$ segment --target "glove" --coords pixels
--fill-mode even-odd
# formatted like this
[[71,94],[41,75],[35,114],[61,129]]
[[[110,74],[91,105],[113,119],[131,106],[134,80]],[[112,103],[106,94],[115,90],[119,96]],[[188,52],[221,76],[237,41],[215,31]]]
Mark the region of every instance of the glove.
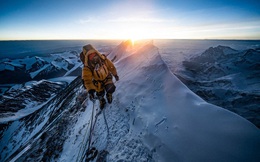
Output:
[[116,81],[119,81],[119,76],[117,75],[113,76],[115,77]]
[[88,91],[89,95],[89,98],[92,102],[94,100],[94,96],[95,90],[92,89]]

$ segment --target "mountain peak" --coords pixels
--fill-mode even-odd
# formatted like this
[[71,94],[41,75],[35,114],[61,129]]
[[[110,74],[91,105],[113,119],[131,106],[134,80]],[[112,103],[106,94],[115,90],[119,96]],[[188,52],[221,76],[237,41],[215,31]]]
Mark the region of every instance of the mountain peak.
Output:
[[237,50],[231,48],[231,47],[219,45],[216,47],[211,47],[204,52],[205,54],[209,54],[217,56],[224,55],[232,54],[238,52]]

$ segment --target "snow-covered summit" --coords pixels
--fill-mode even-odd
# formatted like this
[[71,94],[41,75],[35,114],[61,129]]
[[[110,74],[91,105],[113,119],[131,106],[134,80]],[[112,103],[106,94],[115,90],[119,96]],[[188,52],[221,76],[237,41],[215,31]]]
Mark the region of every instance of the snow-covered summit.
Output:
[[126,137],[139,138],[153,153],[153,157],[158,161],[245,161],[256,161],[260,159],[258,152],[260,148],[260,132],[255,126],[246,120],[239,116],[222,108],[207,103],[190,90],[171,73],[162,60],[158,51],[158,48],[151,44],[147,44],[131,55],[117,62],[116,65],[119,70],[120,81],[117,85],[117,96],[120,103],[117,108],[129,108],[131,116],[129,121],[130,129],[129,133]]

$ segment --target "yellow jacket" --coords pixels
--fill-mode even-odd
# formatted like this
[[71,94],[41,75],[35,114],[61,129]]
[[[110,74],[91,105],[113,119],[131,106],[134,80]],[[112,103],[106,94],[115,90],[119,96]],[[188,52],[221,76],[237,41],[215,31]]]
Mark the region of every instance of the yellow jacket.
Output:
[[[110,84],[108,83],[113,83],[111,73],[114,77],[115,76],[117,75],[117,71],[113,63],[105,56],[100,53],[95,49],[94,48],[89,50],[88,51],[83,48],[83,53],[85,57],[84,66],[82,70],[82,79],[84,80],[84,84],[87,90],[94,90],[98,92],[102,91],[103,89],[103,85]],[[94,52],[98,54],[105,66],[105,71],[108,70],[108,74],[105,78],[99,77],[96,74],[95,76],[94,68],[91,64],[88,59],[88,55]],[[95,85],[94,83],[95,81]]]

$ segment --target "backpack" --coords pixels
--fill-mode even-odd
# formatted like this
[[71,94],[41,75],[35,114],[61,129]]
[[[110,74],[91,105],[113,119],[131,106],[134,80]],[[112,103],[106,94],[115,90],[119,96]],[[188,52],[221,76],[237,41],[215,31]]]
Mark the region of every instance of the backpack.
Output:
[[107,67],[103,62],[101,65],[97,64],[94,68],[93,70],[93,74],[94,78],[100,81],[102,81],[106,79],[109,74],[109,72]]
[[85,60],[85,56],[82,51],[80,54],[80,59],[82,63],[83,65]]

